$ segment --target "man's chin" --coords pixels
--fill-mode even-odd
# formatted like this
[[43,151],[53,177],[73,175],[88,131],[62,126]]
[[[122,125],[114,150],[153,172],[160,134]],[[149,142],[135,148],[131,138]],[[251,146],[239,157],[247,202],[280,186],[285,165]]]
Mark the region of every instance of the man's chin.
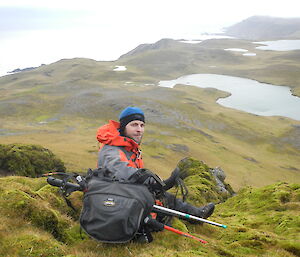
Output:
[[142,140],[142,137],[133,137],[133,140],[138,144],[140,144]]

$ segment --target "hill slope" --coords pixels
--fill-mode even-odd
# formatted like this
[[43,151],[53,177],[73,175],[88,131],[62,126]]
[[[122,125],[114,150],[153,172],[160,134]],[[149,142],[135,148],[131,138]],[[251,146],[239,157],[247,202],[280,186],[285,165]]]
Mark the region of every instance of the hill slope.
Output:
[[291,39],[300,39],[300,18],[283,18],[263,16],[253,16],[241,22],[227,28],[226,29],[226,35],[227,35],[243,39],[254,40],[262,40]]
[[[208,241],[208,244],[204,245],[191,239],[166,231],[154,233],[154,242],[150,244],[131,243],[120,245],[103,244],[87,238],[84,234],[80,234],[77,218],[79,213],[69,208],[59,193],[58,189],[46,184],[46,178],[5,177],[0,179],[0,241],[1,245],[0,255],[4,257],[27,256],[33,257],[38,256],[63,256],[67,257],[102,256],[146,256],[233,256],[262,256],[291,257],[300,255],[299,235],[300,219],[299,215],[300,207],[300,184],[279,183],[256,189],[249,187],[244,188],[235,196],[222,203],[218,204],[214,213],[209,220],[228,225],[227,229],[212,226],[207,224],[201,225],[194,225],[174,219],[173,226]],[[191,175],[186,180],[190,195],[189,201],[203,203],[212,200],[217,203],[223,197],[216,191],[214,179],[207,173],[207,166],[195,160],[189,170]],[[82,193],[77,192],[72,194],[71,201],[76,208],[80,211]]]
[[[224,50],[224,48],[239,44],[243,47],[254,47],[252,43],[238,40],[211,40],[195,46],[168,40],[162,47],[151,47],[136,54],[126,56],[115,62],[98,62],[86,59],[76,59],[64,60],[29,71],[0,78],[0,105],[1,143],[20,143],[39,144],[49,149],[64,161],[68,170],[81,171],[95,167],[98,147],[95,137],[97,128],[111,119],[117,119],[119,112],[128,105],[138,105],[145,111],[147,118],[146,134],[143,142],[144,158],[147,168],[152,169],[163,177],[167,177],[178,161],[186,156],[205,159],[210,166],[222,166],[228,175],[228,179],[235,189],[246,185],[261,186],[277,181],[300,182],[299,169],[300,164],[299,149],[299,134],[300,122],[280,117],[261,117],[220,106],[215,101],[220,97],[225,97],[227,93],[212,89],[204,89],[188,86],[177,86],[173,89],[156,86],[159,80],[172,78],[190,73],[213,71],[208,65],[217,64],[214,73],[237,75],[245,74],[258,76],[270,81],[276,76],[285,81],[298,81],[297,61],[280,53],[261,53],[260,58],[253,60]],[[290,66],[294,67],[295,73],[274,72],[273,67],[277,61],[279,70],[287,64],[281,60],[288,60]],[[127,71],[113,71],[115,65],[126,65]],[[272,67],[264,66],[265,62],[271,62]]]

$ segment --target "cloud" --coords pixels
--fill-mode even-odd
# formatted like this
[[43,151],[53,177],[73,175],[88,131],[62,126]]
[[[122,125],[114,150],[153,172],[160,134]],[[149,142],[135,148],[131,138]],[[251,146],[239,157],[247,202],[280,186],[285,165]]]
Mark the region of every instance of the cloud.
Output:
[[263,1],[254,0],[250,1],[230,0],[225,1],[213,0],[208,1],[190,0],[150,0],[126,0],[103,1],[95,0],[86,0],[82,1],[70,0],[45,0],[41,1],[31,0],[2,0],[0,3],[0,30],[53,28],[58,29],[65,27],[86,26],[117,28],[121,26],[127,30],[133,29],[136,27],[143,29],[163,29],[161,30],[174,29],[177,27],[181,30],[199,27],[223,27],[228,26],[254,15],[265,15],[283,17],[293,17],[298,16],[297,0],[285,0],[284,2],[267,0]]
[[19,7],[0,7],[0,29],[2,32],[7,31],[23,30],[46,29],[59,29],[65,27],[72,27],[77,26],[81,23],[80,21],[86,17],[87,13],[82,11],[74,10],[49,9],[45,8]]

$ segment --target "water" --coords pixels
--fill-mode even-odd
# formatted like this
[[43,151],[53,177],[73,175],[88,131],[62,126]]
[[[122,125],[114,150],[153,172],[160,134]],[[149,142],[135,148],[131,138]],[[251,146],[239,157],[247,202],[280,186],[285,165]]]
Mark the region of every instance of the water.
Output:
[[159,81],[159,86],[167,87],[171,87],[171,88],[177,84],[191,85],[203,88],[214,88],[231,93],[229,97],[217,99],[217,102],[223,106],[240,110],[254,114],[264,116],[282,116],[291,118],[296,120],[300,120],[300,98],[292,95],[289,87],[280,86],[276,86],[259,82],[254,80],[230,76],[211,74],[194,74],[190,75],[184,76],[174,80],[164,81]]
[[263,44],[267,46],[260,46],[255,48],[257,49],[264,50],[283,51],[300,50],[300,40],[279,40],[275,41],[271,41],[253,42],[257,44]]
[[228,51],[239,52],[244,53],[241,55],[246,56],[256,56],[256,53],[252,53],[247,51],[249,50],[238,48],[228,48],[223,50]]

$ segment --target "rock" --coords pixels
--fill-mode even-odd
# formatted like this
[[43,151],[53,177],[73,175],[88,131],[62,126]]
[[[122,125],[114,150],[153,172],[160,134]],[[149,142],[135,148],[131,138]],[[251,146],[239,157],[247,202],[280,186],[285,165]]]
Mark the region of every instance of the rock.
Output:
[[216,181],[218,191],[223,194],[228,194],[226,195],[230,196],[234,195],[234,192],[232,188],[229,184],[225,183],[225,179],[226,177],[225,172],[219,167],[215,167],[217,168],[211,169],[209,170],[211,174],[212,174]]

